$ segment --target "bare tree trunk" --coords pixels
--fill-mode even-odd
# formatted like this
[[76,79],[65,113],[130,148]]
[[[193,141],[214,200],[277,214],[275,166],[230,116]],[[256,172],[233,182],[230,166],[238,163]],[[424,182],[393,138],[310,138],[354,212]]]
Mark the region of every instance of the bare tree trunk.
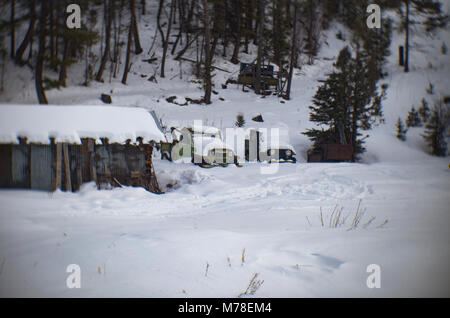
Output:
[[17,50],[15,54],[15,63],[21,66],[25,64],[25,60],[24,62],[23,57],[25,51],[31,42],[33,38],[36,19],[35,4],[35,0],[31,0],[33,1],[30,1],[30,20],[28,29],[23,41],[22,41]]
[[[116,79],[118,71],[118,67],[120,60],[121,50],[120,45],[121,23],[122,11],[122,7],[119,7],[118,10],[115,7],[114,11],[113,23],[114,27],[114,41],[113,56],[113,60],[112,77]],[[116,14],[117,16],[119,18],[116,18]]]
[[205,70],[204,74],[205,86],[205,91],[204,102],[207,104],[211,104],[211,93],[212,89],[211,76],[211,66],[212,60],[210,48],[211,49],[210,19],[209,17],[208,0],[203,0],[204,12],[204,17],[205,39]]
[[135,54],[141,54],[143,51],[140,41],[139,36],[138,28],[136,20],[135,7],[135,1],[133,0],[134,1],[130,1],[130,9],[132,18],[132,22],[133,36],[135,47]]
[[146,0],[141,0],[142,15],[145,15],[146,13]]
[[64,40],[63,58],[62,61],[60,68],[59,75],[59,82],[62,86],[66,87],[67,71],[67,66],[70,49],[70,38],[66,37]]
[[184,6],[183,1],[177,1],[178,6],[179,20],[179,31],[175,41],[173,45],[171,50],[171,54],[174,55],[175,53],[176,48],[178,45],[178,44],[182,38],[182,34],[184,30],[185,23],[184,14]]
[[261,93],[261,69],[263,56],[263,40],[264,18],[264,0],[258,0],[258,14],[259,12],[258,21],[257,40],[258,44],[257,55],[257,59],[255,79],[254,87],[256,95]]
[[286,99],[289,100],[290,98],[291,88],[295,58],[297,47],[296,49],[297,38],[297,34],[296,30],[297,26],[297,17],[298,7],[297,3],[294,3],[294,19],[293,24],[292,43],[290,61],[289,69],[289,73],[286,92]]
[[175,0],[171,0],[171,6],[167,31],[165,38],[163,42],[163,52],[161,64],[161,71],[160,75],[163,79],[165,76],[165,63],[168,47],[172,24],[174,5],[175,7]]
[[[109,58],[111,41],[111,33],[113,14],[113,5],[110,0],[104,0],[104,5],[106,25],[105,36],[105,46],[101,61],[98,72],[97,71],[96,77],[96,81],[100,81],[101,83],[104,70],[105,70],[106,64]],[[109,1],[109,5],[108,7],[108,3]]]
[[252,4],[252,0],[246,0],[245,11],[245,16],[246,16],[245,20],[246,28],[245,33],[245,37],[244,44],[245,42],[244,48],[244,52],[248,54],[249,40],[249,36],[251,31],[252,25],[252,13],[253,15],[252,9],[253,11]]
[[[126,58],[122,80],[122,84],[126,85],[127,78],[130,67],[131,48],[131,44],[133,37],[133,15],[131,15],[131,20],[129,26],[128,38],[127,45],[126,54]],[[130,0],[130,2],[134,2],[136,0]],[[132,4],[129,5],[132,6]]]
[[239,62],[238,57],[240,45],[241,37],[241,0],[234,0],[235,11],[236,17],[235,17],[237,22],[236,25],[236,32],[235,36],[236,36],[234,44],[234,48],[232,56],[230,61],[234,64],[236,64]]
[[39,104],[48,104],[48,100],[47,100],[43,86],[43,71],[44,63],[45,45],[46,27],[46,23],[48,11],[46,1],[42,1],[41,4],[39,26],[39,44],[38,55],[36,60],[35,75],[35,85]]
[[409,21],[409,0],[404,0],[404,2],[406,7],[405,26],[405,51],[404,68],[404,72],[409,72]]
[[16,1],[15,0],[11,0],[11,5],[10,24],[10,29],[11,27],[10,34],[10,54],[11,58],[14,58],[15,50],[15,3]]
[[55,72],[56,70],[56,63],[54,63],[55,59],[55,44],[54,46],[55,40],[55,36],[54,17],[54,13],[53,15],[54,7],[54,1],[52,0],[47,0],[49,3],[49,43],[50,59],[50,63],[51,67]]
[[159,3],[157,15],[157,28],[160,34],[162,43],[164,48],[164,46],[165,36],[163,31],[162,28],[160,20],[161,19],[161,15],[163,8],[164,4],[164,0],[159,0]]

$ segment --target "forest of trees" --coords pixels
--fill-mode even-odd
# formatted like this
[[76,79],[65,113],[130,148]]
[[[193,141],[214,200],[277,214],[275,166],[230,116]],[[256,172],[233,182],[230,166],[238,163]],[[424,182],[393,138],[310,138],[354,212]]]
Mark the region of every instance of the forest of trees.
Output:
[[[93,80],[102,81],[120,77],[123,84],[127,83],[127,75],[131,68],[134,55],[149,55],[153,60],[155,51],[162,52],[158,67],[160,77],[165,77],[165,66],[167,59],[181,60],[187,51],[196,50],[196,75],[204,81],[205,92],[204,103],[210,103],[213,59],[219,55],[237,65],[241,52],[249,53],[250,44],[257,45],[257,71],[264,61],[278,65],[281,71],[288,74],[288,87],[285,98],[289,99],[293,67],[300,67],[303,63],[312,64],[320,47],[321,32],[329,27],[332,20],[342,22],[354,32],[356,37],[366,37],[374,40],[363,43],[368,51],[372,50],[372,58],[379,61],[375,66],[377,72],[381,72],[382,63],[390,40],[390,23],[384,23],[381,31],[362,28],[366,18],[367,0],[148,0],[76,0],[81,9],[81,28],[68,29],[66,22],[69,15],[65,8],[74,1],[64,0],[1,0],[0,40],[3,63],[9,58],[21,67],[29,67],[34,73],[38,103],[47,103],[45,89],[66,86],[70,65],[80,63],[84,65],[84,86]],[[432,29],[445,23],[440,11],[440,2],[432,0],[381,0],[377,2],[381,7],[397,9],[405,23],[405,72],[409,66],[409,30],[417,15],[425,17],[427,28]],[[156,19],[157,34],[151,39],[141,39],[138,20],[144,15],[149,14],[149,8],[157,8]],[[143,51],[141,40],[152,44],[148,52]],[[371,34],[360,34],[362,30]],[[254,90],[259,93],[259,86]]]

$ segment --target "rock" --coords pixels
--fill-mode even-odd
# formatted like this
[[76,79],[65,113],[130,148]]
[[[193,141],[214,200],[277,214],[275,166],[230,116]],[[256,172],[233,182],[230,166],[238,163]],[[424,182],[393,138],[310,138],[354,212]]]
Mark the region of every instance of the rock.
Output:
[[153,75],[150,77],[149,77],[148,81],[156,83],[158,83],[155,76]]
[[101,98],[102,102],[103,102],[107,104],[111,104],[112,103],[112,99],[110,95],[106,94],[101,94]]
[[166,97],[166,101],[170,103],[174,103],[174,102],[177,97],[178,96],[171,96],[167,98]]
[[200,99],[201,100],[197,99],[194,99],[187,97],[184,99],[188,102],[186,103],[195,104],[202,104],[203,101]]
[[264,121],[261,114],[251,119],[254,121],[257,122],[264,122]]

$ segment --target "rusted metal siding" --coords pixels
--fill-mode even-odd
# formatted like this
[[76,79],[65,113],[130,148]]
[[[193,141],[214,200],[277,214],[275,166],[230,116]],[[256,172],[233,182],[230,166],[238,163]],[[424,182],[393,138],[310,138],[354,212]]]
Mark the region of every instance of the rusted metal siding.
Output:
[[[54,144],[46,145],[36,144],[0,145],[0,171],[2,175],[0,179],[0,187],[29,188],[41,190],[52,191],[58,188],[68,191],[77,191],[84,182],[96,181],[99,188],[124,185],[129,186],[141,186],[152,192],[161,193],[157,182],[152,163],[152,153],[153,147],[149,145],[131,145],[111,144],[95,145],[92,140],[83,140],[82,145],[68,145]],[[57,154],[57,149],[63,148],[62,153],[67,149],[67,155]]]
[[348,161],[352,161],[353,155],[353,149],[352,145],[344,144],[323,144],[320,149],[308,153],[308,162],[335,162]]

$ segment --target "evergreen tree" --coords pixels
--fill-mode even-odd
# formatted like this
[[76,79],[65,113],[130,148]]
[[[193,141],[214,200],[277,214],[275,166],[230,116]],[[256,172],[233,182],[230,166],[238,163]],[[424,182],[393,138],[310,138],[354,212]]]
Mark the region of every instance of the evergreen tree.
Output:
[[365,151],[363,145],[365,137],[360,139],[362,135],[361,130],[369,130],[376,121],[382,118],[381,103],[385,93],[383,88],[380,94],[378,91],[376,82],[371,79],[365,63],[366,60],[362,52],[357,52],[355,58],[352,57],[348,47],[342,49],[335,64],[336,70],[328,76],[328,77],[319,88],[313,98],[313,106],[310,106],[310,120],[315,122],[322,126],[328,126],[328,129],[310,129],[304,132],[314,143],[313,148],[320,148],[322,144],[327,143],[349,144],[353,145],[355,155],[354,160],[358,160],[358,155]]
[[412,107],[408,114],[407,118],[405,122],[406,122],[407,127],[418,127],[422,126],[422,122],[418,111],[416,110],[414,106],[412,106]]
[[405,127],[401,119],[402,118],[398,118],[396,125],[397,131],[396,137],[400,140],[403,141],[407,140],[406,139],[407,128],[405,128]]
[[422,136],[429,146],[433,155],[446,157],[447,153],[447,135],[450,122],[449,110],[445,108],[442,104],[434,105],[431,116],[429,120],[425,126],[425,131]]
[[384,19],[380,29],[375,28],[369,29],[361,28],[364,30],[364,34],[362,34],[363,46],[365,52],[368,57],[369,61],[369,67],[375,80],[382,78],[385,76],[383,69],[387,58],[390,54],[389,48],[391,43],[392,33],[392,21],[388,18]]
[[422,104],[418,111],[420,116],[423,123],[425,123],[429,120],[430,114],[430,109],[427,102],[424,97],[422,100]]

